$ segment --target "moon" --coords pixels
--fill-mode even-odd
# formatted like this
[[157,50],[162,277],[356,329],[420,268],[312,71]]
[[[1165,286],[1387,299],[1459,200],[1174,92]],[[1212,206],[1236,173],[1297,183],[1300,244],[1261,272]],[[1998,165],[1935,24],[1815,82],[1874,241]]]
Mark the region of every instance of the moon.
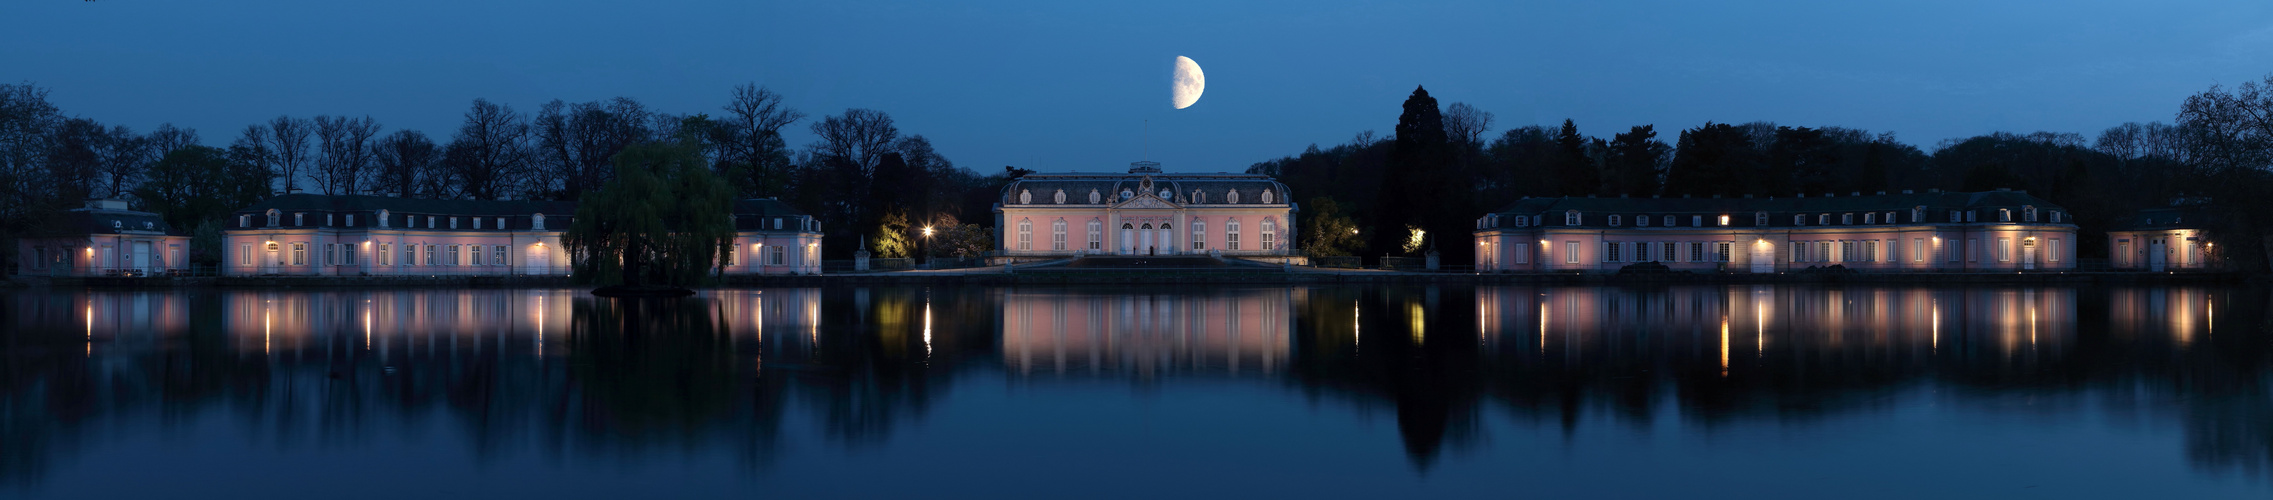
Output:
[[1178,56],[1176,60],[1175,69],[1172,76],[1172,104],[1175,109],[1184,109],[1193,105],[1198,101],[1204,92],[1205,82],[1204,74],[1198,64],[1188,57]]

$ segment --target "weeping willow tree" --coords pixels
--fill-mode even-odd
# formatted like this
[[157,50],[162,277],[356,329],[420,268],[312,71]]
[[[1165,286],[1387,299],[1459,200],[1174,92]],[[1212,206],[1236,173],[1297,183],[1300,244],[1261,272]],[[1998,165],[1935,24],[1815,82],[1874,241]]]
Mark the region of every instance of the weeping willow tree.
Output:
[[735,236],[730,213],[734,201],[731,188],[709,171],[696,145],[680,141],[660,141],[629,147],[614,157],[615,179],[582,199],[563,241],[574,259],[574,279],[580,283],[642,287],[686,287],[703,283],[722,262]]

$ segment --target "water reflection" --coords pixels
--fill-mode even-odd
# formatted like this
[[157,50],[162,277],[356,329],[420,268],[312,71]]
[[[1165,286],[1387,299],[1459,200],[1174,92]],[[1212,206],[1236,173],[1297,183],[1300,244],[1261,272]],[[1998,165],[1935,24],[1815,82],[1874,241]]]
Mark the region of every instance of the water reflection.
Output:
[[355,449],[438,416],[479,457],[543,456],[604,463],[716,452],[751,471],[763,471],[796,448],[783,444],[810,429],[832,448],[893,447],[896,432],[928,416],[970,378],[1035,382],[1133,379],[1153,391],[1173,390],[1184,378],[1259,381],[1344,412],[1392,417],[1408,463],[1424,471],[1465,450],[1487,448],[1495,421],[1571,435],[1592,427],[1644,434],[1669,426],[1697,433],[1762,421],[1797,425],[1927,405],[2055,419],[2097,414],[2182,430],[2192,464],[2207,470],[2273,472],[2273,403],[2264,288],[2012,288],[1716,286],[1639,287],[1416,286],[1388,287],[1065,288],[869,287],[720,290],[687,299],[622,301],[592,298],[574,290],[29,291],[0,294],[0,484],[35,485],[80,449],[121,437],[120,429],[216,415],[238,422],[247,440],[290,446]]

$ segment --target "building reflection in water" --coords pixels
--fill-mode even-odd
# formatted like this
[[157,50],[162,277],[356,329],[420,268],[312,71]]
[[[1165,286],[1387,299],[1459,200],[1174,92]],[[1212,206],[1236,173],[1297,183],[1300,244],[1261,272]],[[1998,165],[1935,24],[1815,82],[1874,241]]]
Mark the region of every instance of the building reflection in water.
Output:
[[1001,358],[1011,371],[1026,375],[1038,371],[1055,375],[1078,374],[1125,374],[1147,377],[1176,372],[1273,373],[1285,365],[1290,352],[1294,298],[1303,291],[1286,288],[1195,290],[1160,290],[1149,293],[1112,289],[1015,289],[1004,292],[1001,304]]
[[[1234,375],[1284,381],[1305,394],[1393,412],[1410,460],[1425,466],[1447,450],[1484,442],[1479,421],[1494,413],[1561,428],[1622,422],[1642,429],[1668,413],[1705,427],[1749,419],[1783,421],[1883,408],[1895,388],[1925,383],[1987,397],[2024,393],[2033,402],[2100,394],[2183,420],[2189,453],[2203,463],[2273,471],[2273,404],[2273,350],[2264,333],[2265,290],[2192,287],[1931,287],[1778,285],[1627,287],[1485,286],[1346,286],[1195,289],[871,288],[713,290],[670,307],[630,308],[570,290],[68,291],[0,295],[0,327],[20,369],[0,373],[0,396],[17,405],[0,428],[15,451],[63,446],[86,422],[154,407],[148,401],[237,412],[278,434],[350,435],[407,409],[447,408],[485,450],[546,437],[556,449],[619,457],[669,439],[743,447],[745,456],[768,456],[785,408],[810,408],[825,433],[847,442],[873,442],[943,398],[953,381],[998,370],[1011,377],[1128,377],[1159,380],[1178,375]],[[0,453],[0,481],[37,473],[52,452]],[[45,392],[44,387],[86,387],[78,393]]]

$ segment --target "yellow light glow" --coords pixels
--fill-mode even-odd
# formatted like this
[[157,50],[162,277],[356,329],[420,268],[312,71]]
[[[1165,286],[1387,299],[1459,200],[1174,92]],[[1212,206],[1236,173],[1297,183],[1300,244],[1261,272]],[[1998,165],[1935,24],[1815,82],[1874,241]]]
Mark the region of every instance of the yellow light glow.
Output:
[[[930,302],[927,300],[924,307],[923,328],[923,340],[926,351],[924,352],[928,358],[932,353],[932,311]],[[927,226],[926,230],[927,234],[929,230]]]
[[1730,216],[1726,215],[1720,215],[1719,218],[1719,226],[1728,226],[1730,223]]
[[1412,337],[1416,345],[1421,344],[1425,342],[1425,312],[1420,304],[1416,302],[1408,304],[1408,313],[1411,332]]
[[1725,316],[1721,321],[1720,332],[1720,354],[1721,376],[1725,377],[1728,375],[1729,361],[1729,325],[1728,320]]
[[933,235],[934,231],[933,227],[929,226],[922,227],[922,234],[927,237]]

